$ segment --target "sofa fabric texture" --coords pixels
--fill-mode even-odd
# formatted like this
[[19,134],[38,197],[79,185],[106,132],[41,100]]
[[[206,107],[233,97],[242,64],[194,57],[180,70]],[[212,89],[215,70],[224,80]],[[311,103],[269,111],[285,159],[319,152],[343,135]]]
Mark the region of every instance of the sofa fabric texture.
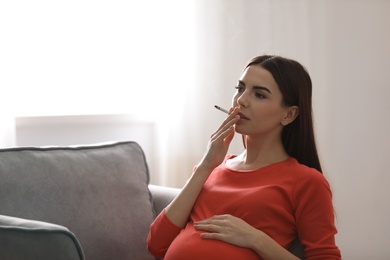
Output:
[[[145,243],[150,225],[156,214],[150,192],[148,188],[149,180],[149,173],[144,154],[140,146],[134,142],[116,142],[116,143],[67,147],[53,147],[9,148],[0,150],[0,248],[0,253],[5,247],[20,246],[19,250],[23,251],[23,245],[19,245],[16,237],[21,234],[28,240],[31,233],[36,233],[34,240],[31,236],[31,246],[39,246],[32,244],[43,234],[52,236],[52,243],[63,240],[62,246],[67,247],[70,241],[76,242],[74,248],[66,251],[72,251],[75,256],[84,254],[86,259],[140,259],[145,260],[154,259],[148,251]],[[35,229],[35,223],[29,225],[28,220],[51,223],[60,226],[57,231],[50,233],[50,227],[43,225],[42,229]],[[1,216],[6,223],[9,217],[26,219],[25,226],[15,224],[16,228],[11,225],[2,225]]]

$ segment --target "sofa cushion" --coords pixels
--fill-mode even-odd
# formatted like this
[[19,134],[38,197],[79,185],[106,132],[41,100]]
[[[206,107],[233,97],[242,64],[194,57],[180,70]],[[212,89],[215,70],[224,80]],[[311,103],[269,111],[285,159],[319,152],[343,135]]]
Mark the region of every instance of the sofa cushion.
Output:
[[154,259],[147,251],[145,242],[149,228],[154,216],[153,209],[148,188],[149,174],[143,151],[136,142],[119,142],[117,143],[87,146],[65,147],[13,148],[0,150],[0,214],[16,217],[48,222],[64,226],[74,233],[80,242],[85,254],[86,259]]

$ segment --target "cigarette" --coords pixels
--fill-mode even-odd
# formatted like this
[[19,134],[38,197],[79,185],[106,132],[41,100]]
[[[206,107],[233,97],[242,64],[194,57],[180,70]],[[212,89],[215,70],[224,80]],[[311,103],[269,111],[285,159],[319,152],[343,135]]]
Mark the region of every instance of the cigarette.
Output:
[[219,110],[227,114],[229,114],[229,111],[220,107],[220,106],[215,105],[214,107]]

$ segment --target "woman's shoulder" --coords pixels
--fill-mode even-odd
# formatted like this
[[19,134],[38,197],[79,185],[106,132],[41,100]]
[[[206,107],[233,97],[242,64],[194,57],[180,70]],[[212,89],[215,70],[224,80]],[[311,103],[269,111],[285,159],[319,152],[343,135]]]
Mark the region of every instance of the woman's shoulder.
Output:
[[291,160],[289,160],[290,166],[290,173],[298,183],[305,184],[320,185],[324,184],[328,185],[328,183],[324,175],[316,169],[303,164],[299,162],[294,158],[291,158]]
[[298,205],[311,204],[316,204],[326,203],[323,201],[331,201],[332,195],[331,188],[327,180],[323,174],[317,170],[313,168],[307,166],[296,161],[295,163],[294,180],[293,179],[294,184],[292,188],[292,197],[296,208]]

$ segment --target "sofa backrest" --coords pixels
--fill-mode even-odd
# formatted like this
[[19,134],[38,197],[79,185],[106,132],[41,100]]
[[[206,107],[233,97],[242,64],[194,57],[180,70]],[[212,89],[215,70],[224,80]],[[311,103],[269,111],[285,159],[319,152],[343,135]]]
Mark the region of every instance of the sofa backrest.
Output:
[[0,214],[16,217],[48,222],[64,226],[74,233],[80,242],[87,259],[154,259],[147,250],[145,241],[152,221],[154,217],[153,207],[148,188],[149,174],[147,165],[143,151],[136,142],[119,142],[117,143],[87,146],[67,147],[16,148],[0,149]]

